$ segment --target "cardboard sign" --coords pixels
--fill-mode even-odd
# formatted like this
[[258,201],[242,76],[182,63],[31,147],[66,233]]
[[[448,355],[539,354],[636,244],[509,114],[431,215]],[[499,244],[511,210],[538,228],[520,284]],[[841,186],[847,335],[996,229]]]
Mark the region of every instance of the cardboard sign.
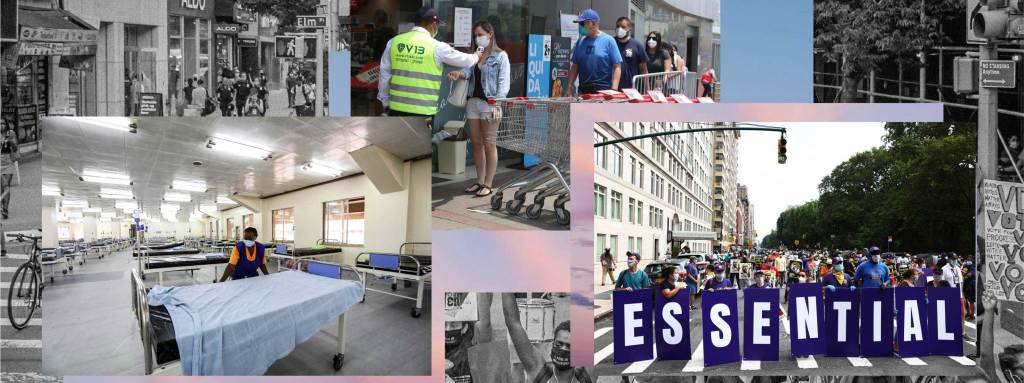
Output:
[[738,316],[737,305],[737,290],[719,290],[711,292],[703,292],[702,297],[703,349],[705,358],[704,363],[705,367],[740,361]]
[[927,340],[925,336],[928,332],[925,305],[925,288],[913,287],[894,288],[897,313],[896,317],[897,325],[896,339],[901,357],[916,357],[929,355],[929,349]]
[[826,342],[826,356],[842,357],[859,356],[859,348],[859,295],[847,288],[837,288],[834,292],[826,290],[825,304]]
[[475,293],[460,293],[446,292],[445,295],[444,309],[446,322],[463,321],[469,321],[474,322],[478,320],[477,297]]
[[[960,289],[953,287],[946,288],[938,287],[928,287],[927,292],[928,299],[927,322],[932,330],[928,332],[929,349],[931,355],[963,356],[963,330],[960,319]],[[958,309],[949,309],[954,307]]]
[[789,300],[788,304],[791,347],[793,355],[798,356],[821,354],[825,353],[824,328],[824,314],[822,298],[822,288],[820,283],[797,283],[790,285]]
[[755,288],[744,289],[744,305],[745,319],[744,323],[743,356],[744,360],[756,360],[775,361],[779,360],[779,311],[780,297],[778,289]]
[[861,356],[866,357],[875,357],[892,356],[893,326],[893,307],[894,298],[893,289],[866,288],[859,289],[861,304],[861,334],[860,338]]
[[1024,213],[1024,184],[1006,182],[991,180],[984,180],[983,188],[984,222],[985,251],[984,274],[984,292],[991,292],[998,300],[1024,301],[1024,243],[1019,242],[1024,236],[1024,229],[1018,220],[1018,215]]
[[666,299],[662,293],[655,290],[655,337],[658,359],[663,360],[687,360],[691,359],[690,344],[689,317],[689,296],[684,289],[670,299]]
[[653,359],[653,344],[651,326],[652,320],[653,298],[652,289],[643,289],[631,292],[627,291],[613,291],[612,297],[614,309],[613,313],[614,363],[628,363],[637,361]]

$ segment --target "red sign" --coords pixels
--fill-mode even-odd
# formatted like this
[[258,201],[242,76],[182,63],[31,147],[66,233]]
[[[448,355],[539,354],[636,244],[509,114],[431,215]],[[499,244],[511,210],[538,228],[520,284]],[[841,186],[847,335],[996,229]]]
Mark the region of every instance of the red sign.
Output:
[[352,83],[352,87],[367,88],[377,88],[380,74],[379,62],[375,61],[372,61],[365,64],[355,76],[353,76]]

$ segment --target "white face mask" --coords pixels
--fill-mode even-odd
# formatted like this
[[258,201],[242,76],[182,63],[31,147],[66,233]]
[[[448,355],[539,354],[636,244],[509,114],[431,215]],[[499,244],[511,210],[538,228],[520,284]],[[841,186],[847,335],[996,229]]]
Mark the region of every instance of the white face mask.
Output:
[[657,41],[652,39],[649,39],[647,43],[647,46],[650,48],[656,48],[658,45]]
[[476,42],[477,46],[483,48],[487,48],[490,44],[490,40],[488,36],[477,36],[476,38]]
[[799,283],[804,283],[808,280],[807,279],[803,277],[799,277],[801,278],[798,278]]
[[627,30],[621,27],[618,27],[616,30],[616,36],[619,38],[623,38],[627,36]]

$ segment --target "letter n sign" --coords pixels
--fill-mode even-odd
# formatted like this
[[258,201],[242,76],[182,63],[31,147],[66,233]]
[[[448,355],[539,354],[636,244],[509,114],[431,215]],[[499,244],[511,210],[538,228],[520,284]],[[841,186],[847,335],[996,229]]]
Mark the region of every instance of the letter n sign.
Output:
[[653,292],[649,289],[644,289],[631,292],[625,291],[613,291],[613,338],[614,363],[618,364],[653,359],[654,346],[652,337],[653,329],[652,313],[653,309]]

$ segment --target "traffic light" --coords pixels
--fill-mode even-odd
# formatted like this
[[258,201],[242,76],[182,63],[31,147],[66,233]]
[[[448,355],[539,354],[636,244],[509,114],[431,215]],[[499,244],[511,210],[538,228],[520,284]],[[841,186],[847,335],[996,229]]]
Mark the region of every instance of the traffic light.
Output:
[[786,156],[787,150],[786,148],[787,140],[783,137],[778,140],[778,164],[785,164],[787,159],[787,154]]
[[1024,39],[1024,0],[981,0],[975,8],[971,10],[970,25],[971,30],[977,38],[1004,40]]

